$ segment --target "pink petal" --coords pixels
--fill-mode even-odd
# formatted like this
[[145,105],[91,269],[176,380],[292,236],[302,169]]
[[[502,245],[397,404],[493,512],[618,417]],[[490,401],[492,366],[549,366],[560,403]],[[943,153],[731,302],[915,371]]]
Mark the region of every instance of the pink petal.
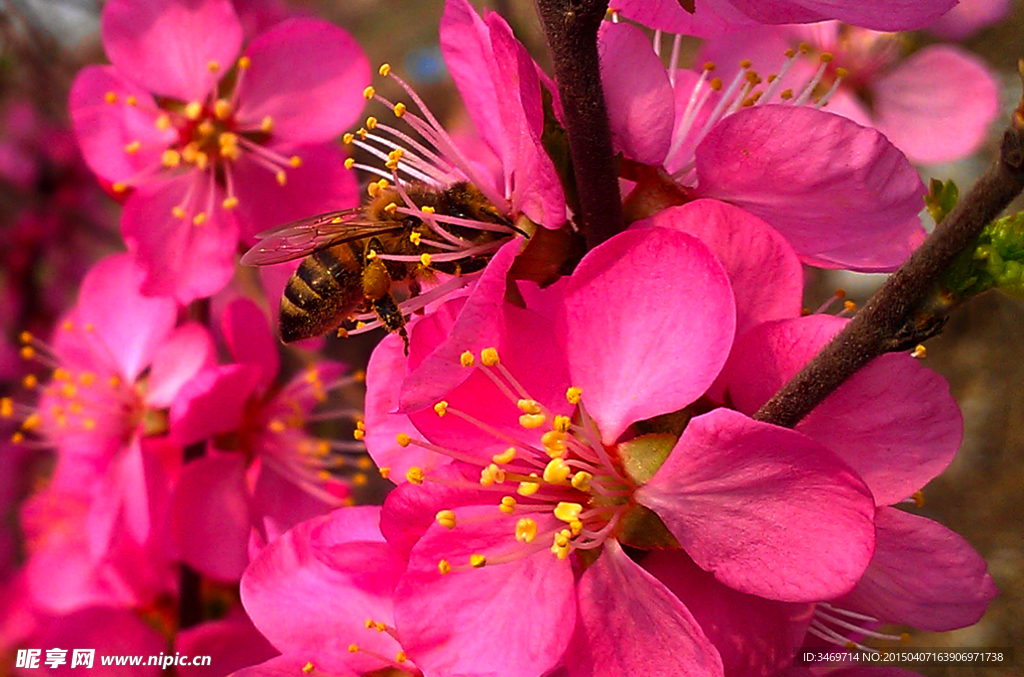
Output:
[[189,656],[214,656],[210,666],[178,666],[174,669],[182,677],[222,677],[242,668],[266,661],[278,655],[278,651],[259,633],[241,610],[236,607],[228,617],[220,620],[206,622],[196,626],[178,631],[175,643],[176,651]]
[[[177,317],[177,304],[170,298],[143,296],[140,290],[143,280],[143,273],[126,254],[117,254],[104,259],[94,266],[83,280],[77,309],[79,320],[86,329],[91,325],[105,347],[98,350],[107,351],[120,368],[122,375],[129,381],[133,381],[150,364],[157,349],[174,327]],[[111,299],[117,299],[116,307],[111,306]]]
[[1010,0],[961,0],[958,4],[937,20],[929,25],[926,30],[930,33],[946,40],[959,41],[971,36],[986,27],[1001,20],[1009,13],[1011,6]]
[[263,370],[256,366],[232,364],[208,368],[186,383],[180,390],[171,406],[169,416],[172,439],[183,446],[196,442],[216,434],[235,431],[241,427],[247,404],[259,382]]
[[874,547],[873,504],[870,494],[855,475],[822,446],[794,431],[761,423],[725,408],[692,419],[676,446],[653,479],[636,492],[637,501],[655,511],[694,561],[722,582],[739,591],[769,599],[797,602],[827,599],[850,590],[865,570]]
[[729,32],[737,27],[749,26],[754,21],[733,7],[728,1],[714,0],[699,0],[695,3],[696,11],[691,13],[682,8],[678,0],[611,0],[610,9],[619,10],[623,16],[649,27],[672,33],[708,37]]
[[723,666],[719,654],[689,611],[665,585],[630,559],[615,540],[607,540],[596,561],[584,571],[577,586],[578,608],[576,631],[566,656],[566,665],[569,677],[618,677],[626,675],[713,677],[723,675]]
[[96,649],[92,668],[77,667],[71,669],[72,651],[66,654],[67,664],[53,671],[44,668],[45,674],[68,676],[84,673],[100,677],[112,677],[130,673],[139,677],[158,677],[162,672],[160,666],[148,666],[144,660],[143,665],[126,670],[123,666],[102,666],[100,657],[117,655],[146,656],[162,654],[166,648],[164,638],[132,609],[100,606],[81,610],[63,617],[52,619],[43,624],[42,631],[34,639],[35,646],[44,649],[42,659],[46,657],[45,649],[60,648],[68,649],[81,648]]
[[207,330],[200,323],[190,322],[175,329],[156,350],[153,357],[146,395],[146,404],[157,409],[171,406],[183,385],[192,378],[202,369],[213,365],[216,360],[215,348]]
[[978,150],[986,138],[988,129],[999,111],[999,89],[995,80],[981,61],[967,52],[952,46],[932,45],[919,51],[874,83],[872,89],[876,126],[916,164],[935,164],[960,159]]
[[896,31],[923,28],[936,19],[956,4],[957,0],[874,0],[852,3],[828,0],[719,0],[727,2],[757,21],[772,24],[805,23],[834,19],[850,24],[880,31]]
[[[944,379],[908,355],[889,354],[879,358],[853,376],[797,425],[797,430],[827,446],[860,475],[871,490],[878,505],[889,505],[905,499],[943,471],[953,459],[962,439],[962,417]],[[738,409],[751,415],[810,360],[846,324],[846,320],[822,314],[759,326],[738,341],[724,375],[731,403]]]
[[232,355],[236,362],[259,367],[262,373],[260,383],[261,388],[269,387],[279,370],[280,360],[277,341],[270,330],[267,318],[263,311],[252,301],[244,298],[239,298],[229,304],[224,310],[221,317],[221,326],[224,338]]
[[[211,193],[205,175],[189,173],[178,177],[139,187],[127,200],[122,216],[122,231],[129,250],[146,273],[143,292],[147,294],[172,296],[182,303],[211,295],[221,289],[234,274],[234,261],[238,238],[238,226],[235,216],[220,205],[223,198],[218,189]],[[197,227],[190,220],[177,218],[171,213],[190,192],[198,205],[212,205],[205,223]]]
[[247,546],[252,517],[250,513],[245,460],[240,454],[233,453],[206,457],[187,463],[183,469],[175,494],[172,512],[171,530],[179,554],[183,561],[203,574],[219,581],[228,582],[238,580],[248,564]]
[[564,333],[572,385],[581,388],[587,409],[598,425],[605,443],[613,443],[632,422],[685,407],[701,396],[718,374],[728,355],[734,335],[736,309],[726,274],[705,246],[691,235],[660,228],[631,231],[618,235],[587,254],[576,269],[565,292]]
[[979,620],[998,591],[988,573],[985,561],[963,538],[936,522],[892,508],[879,508],[876,517],[877,538],[875,554],[863,577],[850,593],[836,602],[838,606],[870,615],[889,623],[907,625],[930,631],[946,631],[974,624]]
[[[69,98],[69,108],[73,127],[84,158],[91,169],[104,179],[111,182],[129,182],[138,175],[159,168],[163,151],[178,138],[175,129],[159,130],[155,123],[159,114],[154,99],[148,92],[125,79],[115,68],[107,66],[88,66],[80,71],[73,82]],[[136,152],[130,153],[124,149],[137,140],[140,145]],[[112,104],[105,99],[109,92],[116,96],[116,102]],[[130,107],[126,101],[133,96],[138,104]]]
[[[435,522],[412,550],[408,570],[402,577],[395,594],[396,625],[407,653],[426,674],[480,676],[500,674],[504,677],[535,677],[556,665],[569,642],[576,615],[575,589],[570,561],[557,559],[546,547],[531,555],[522,552],[518,559],[476,569],[467,567],[470,555],[481,554],[493,561],[504,554],[523,550],[514,537],[516,517],[499,512],[494,505],[456,508],[457,519],[472,524],[451,531]],[[553,516],[537,519],[540,532],[555,528]],[[437,564],[442,558],[450,561],[454,571],[441,575]]]
[[601,56],[601,73],[615,148],[637,162],[659,167],[665,159],[673,132],[675,106],[673,89],[660,59],[654,52],[649,38],[636,27],[626,24],[605,23],[599,33],[599,48]]
[[[312,494],[307,487],[298,484],[290,478],[281,474],[269,464],[257,463],[259,467],[258,476],[252,491],[252,509],[257,522],[254,528],[254,533],[258,533],[268,542],[275,540],[282,534],[302,522],[324,514],[337,507],[339,502],[344,496],[338,497],[338,501],[328,502]],[[254,472],[250,468],[250,477]]]
[[762,220],[732,205],[712,200],[698,200],[682,206],[669,208],[648,219],[636,223],[633,227],[662,227],[675,229],[696,236],[710,249],[727,273],[736,301],[737,316],[736,335],[741,335],[756,324],[775,319],[798,317],[802,306],[803,271],[796,254],[782,236]]
[[459,357],[466,349],[478,354],[480,350],[496,344],[500,314],[505,294],[507,275],[523,243],[517,239],[502,246],[490,261],[466,300],[450,301],[437,311],[416,324],[411,333],[409,372],[403,383],[398,412],[407,413],[432,406],[468,377],[471,372],[460,365]]
[[697,622],[721,656],[726,675],[772,675],[792,662],[795,647],[799,646],[809,624],[813,610],[812,605],[780,603],[741,593],[723,585],[697,566],[684,552],[672,550],[656,550],[647,554],[642,561],[643,567],[675,594]]
[[272,149],[289,157],[298,156],[302,162],[299,167],[286,169],[286,183],[283,187],[277,182],[275,174],[245,155],[234,165],[234,188],[240,203],[236,211],[245,241],[252,244],[256,233],[295,220],[326,212],[360,206],[360,199],[355,174],[344,166],[345,156],[334,143],[293,147],[291,146]]
[[367,451],[379,468],[388,468],[393,481],[401,483],[410,468],[415,466],[430,474],[437,466],[448,463],[450,459],[434,452],[415,446],[401,447],[396,440],[396,434],[403,433],[416,440],[423,441],[423,437],[414,426],[408,415],[393,413],[397,409],[402,382],[395,376],[406,373],[406,359],[403,344],[400,337],[390,333],[374,349],[367,367],[365,406],[366,444]]
[[806,107],[767,105],[743,109],[717,123],[697,148],[698,194],[731,202],[764,219],[786,237],[805,263],[826,267],[843,267],[863,271],[882,271],[897,268],[924,236],[918,217],[925,189],[918,175],[904,156],[882,134],[835,115]]
[[364,650],[388,656],[395,656],[401,647],[389,634],[365,628],[367,617],[393,626],[392,602],[395,586],[404,566],[385,543],[380,542],[379,531],[373,536],[379,509],[374,506],[342,509],[300,524],[267,546],[246,570],[241,583],[242,601],[255,626],[281,651],[321,653],[349,660],[348,646],[354,642]]
[[[129,76],[145,88],[159,95],[187,101],[204,99],[223,74],[232,67],[242,42],[242,30],[230,0],[191,0],[184,2],[172,0],[110,0],[104,9],[101,22],[104,46],[111,61],[120,72]],[[210,68],[211,61],[219,66],[216,70]]]
[[469,505],[478,505],[487,503],[494,498],[491,493],[481,489],[477,490],[467,483],[459,463],[437,468],[430,476],[437,480],[418,485],[411,483],[402,483],[388,494],[381,512],[380,529],[387,541],[404,559],[408,559],[410,553],[417,542],[435,521],[437,511]]
[[329,674],[333,677],[364,677],[363,673],[338,662],[338,657],[320,654],[309,651],[300,651],[292,653],[286,653],[263,663],[242,669],[232,673],[229,677],[296,677],[308,664],[312,664],[316,671]]
[[273,122],[272,142],[313,143],[328,141],[356,122],[366,102],[362,92],[370,82],[369,63],[361,48],[349,34],[336,25],[319,19],[297,18],[282,22],[250,43],[244,53],[252,61],[239,88],[238,122],[245,127],[258,128],[264,117],[270,116]]

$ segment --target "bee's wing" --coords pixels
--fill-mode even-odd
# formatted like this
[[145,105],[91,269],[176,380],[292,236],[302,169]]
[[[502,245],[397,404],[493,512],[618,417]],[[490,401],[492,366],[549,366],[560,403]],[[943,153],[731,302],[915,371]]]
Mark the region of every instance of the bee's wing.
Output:
[[258,266],[270,265],[301,258],[326,247],[402,229],[403,225],[390,221],[372,221],[365,219],[362,209],[356,208],[326,213],[284,224],[256,234],[260,241],[242,256],[240,261],[241,265]]

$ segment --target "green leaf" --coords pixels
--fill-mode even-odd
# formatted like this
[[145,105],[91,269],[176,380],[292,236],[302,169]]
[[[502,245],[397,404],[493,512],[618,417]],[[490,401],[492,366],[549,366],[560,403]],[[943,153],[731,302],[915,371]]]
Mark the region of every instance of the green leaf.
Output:
[[925,205],[937,225],[954,209],[958,201],[958,188],[951,179],[945,182],[933,178],[929,185],[929,193],[925,197]]
[[1024,213],[1017,213],[994,221],[986,226],[973,245],[960,254],[940,280],[940,290],[955,303],[992,288],[998,288],[1011,295],[1024,297]]

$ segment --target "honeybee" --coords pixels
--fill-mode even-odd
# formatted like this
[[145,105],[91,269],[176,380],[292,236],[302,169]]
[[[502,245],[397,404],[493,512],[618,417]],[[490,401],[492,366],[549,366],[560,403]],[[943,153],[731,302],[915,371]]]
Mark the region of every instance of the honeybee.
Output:
[[[498,247],[521,231],[472,184],[461,181],[441,190],[421,183],[404,186],[405,194],[421,211],[399,210],[408,203],[395,187],[383,187],[365,207],[331,212],[285,224],[259,234],[260,241],[241,258],[242,265],[270,265],[305,257],[287,284],[280,303],[279,334],[285,343],[320,336],[344,324],[357,313],[374,314],[387,331],[400,334],[408,351],[407,319],[393,293],[397,288],[412,297],[420,293],[421,283],[434,281],[433,271],[459,276],[482,270]],[[459,219],[492,226],[485,229],[456,223]],[[464,250],[465,256],[452,255]],[[443,260],[430,261],[436,255]]]

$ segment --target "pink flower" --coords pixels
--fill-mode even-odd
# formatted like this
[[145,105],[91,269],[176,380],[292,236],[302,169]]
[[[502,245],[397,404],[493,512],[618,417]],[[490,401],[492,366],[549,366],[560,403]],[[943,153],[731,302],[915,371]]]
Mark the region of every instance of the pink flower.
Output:
[[947,40],[963,40],[975,34],[984,28],[1001,20],[1010,12],[1011,4],[1009,0],[959,0],[958,4],[945,14],[926,28],[928,32]]
[[240,584],[243,604],[254,624],[283,655],[237,674],[243,676],[295,675],[306,665],[321,673],[352,677],[389,670],[388,675],[422,674],[406,657],[396,636],[393,611],[395,588],[406,562],[384,541],[378,525],[380,508],[367,506],[341,509],[298,525],[261,551],[246,571]]
[[214,293],[230,279],[239,238],[250,241],[257,231],[284,221],[353,204],[354,186],[343,170],[343,157],[329,141],[351,123],[363,105],[359,96],[369,79],[367,61],[350,36],[333,25],[313,19],[294,19],[281,23],[251,41],[239,59],[243,30],[229,0],[203,0],[185,5],[171,1],[112,0],[104,9],[102,22],[105,47],[113,66],[85,68],[76,78],[69,102],[76,132],[89,166],[118,193],[129,189],[121,227],[130,250],[146,271],[146,293],[175,295],[182,302]]
[[314,435],[308,424],[336,419],[353,420],[359,412],[341,405],[323,406],[330,392],[353,384],[356,378],[344,375],[345,365],[329,362],[309,366],[284,385],[276,383],[279,367],[278,346],[264,315],[251,301],[239,299],[225,307],[221,318],[222,332],[235,363],[206,370],[184,386],[170,412],[173,438],[183,445],[209,439],[207,455],[184,466],[174,495],[171,529],[182,559],[205,574],[219,580],[237,580],[248,563],[253,538],[262,543],[272,541],[293,525],[343,504],[349,498],[349,477],[361,474],[352,455],[362,451],[362,443],[335,441]]
[[836,2],[829,0],[700,0],[693,4],[695,11],[685,9],[684,4],[673,0],[612,0],[610,10],[650,27],[670,32],[708,37],[759,24],[811,23],[832,19],[877,30],[895,31],[922,28],[936,19],[956,4],[956,0],[913,0],[854,2]]
[[[590,252],[567,282],[542,292],[522,286],[528,309],[504,306],[491,349],[461,356],[469,377],[434,408],[409,414],[424,441],[401,435],[398,442],[450,457],[454,461],[427,474],[415,466],[385,502],[381,532],[410,562],[396,590],[395,620],[406,652],[427,673],[486,674],[496,662],[511,676],[539,674],[554,667],[563,656],[571,675],[639,674],[652,671],[721,674],[720,658],[683,604],[627,555],[619,543],[642,548],[678,544],[717,579],[738,590],[779,600],[811,601],[824,590],[847,591],[862,574],[872,551],[871,500],[861,482],[826,449],[799,434],[757,422],[724,408],[692,417],[681,438],[662,437],[657,461],[644,457],[653,439],[638,432],[635,423],[693,405],[713,383],[732,346],[737,311],[725,272],[699,239],[673,229],[651,228],[622,234]],[[436,342],[446,314],[437,312],[414,326],[409,359],[416,359],[420,341]]]
[[[841,267],[864,271],[895,269],[925,236],[918,217],[925,186],[904,156],[882,134],[808,104],[818,80],[813,80],[795,95],[782,89],[778,80],[764,83],[750,70],[739,73],[729,84],[712,79],[710,68],[699,74],[664,67],[640,29],[624,24],[606,24],[601,30],[602,72],[615,146],[641,164],[663,167],[676,186],[670,205],[705,196],[734,204],[761,218],[785,236],[805,263],[823,267]],[[643,181],[626,200],[627,211],[639,202],[642,217],[652,213],[642,207],[649,188]],[[798,58],[795,54],[782,68],[788,68]]]
[[745,58],[752,62],[752,68],[763,73],[774,72],[784,51],[798,48],[801,42],[808,46],[781,79],[783,87],[800,87],[822,66],[821,55],[827,52],[832,60],[825,63],[820,86],[838,88],[829,100],[827,110],[878,129],[915,164],[933,164],[958,160],[979,150],[999,109],[999,87],[982,60],[960,48],[946,45],[929,45],[905,58],[900,36],[830,22],[811,26],[762,27],[727,38],[709,40],[702,49],[700,59],[721,65],[721,78],[733,77],[736,63]]

